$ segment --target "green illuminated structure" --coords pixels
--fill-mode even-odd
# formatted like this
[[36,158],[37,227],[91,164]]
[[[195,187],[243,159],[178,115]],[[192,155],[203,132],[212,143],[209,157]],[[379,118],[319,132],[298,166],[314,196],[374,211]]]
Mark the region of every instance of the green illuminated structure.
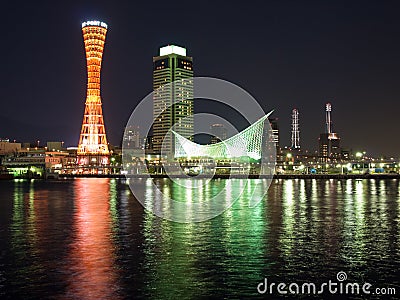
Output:
[[221,159],[248,158],[256,160],[261,159],[262,153],[262,146],[264,127],[264,122],[270,114],[269,113],[247,128],[234,136],[215,144],[207,145],[202,145],[192,142],[176,132],[171,130],[175,137],[175,159],[183,158],[204,157],[215,159]]

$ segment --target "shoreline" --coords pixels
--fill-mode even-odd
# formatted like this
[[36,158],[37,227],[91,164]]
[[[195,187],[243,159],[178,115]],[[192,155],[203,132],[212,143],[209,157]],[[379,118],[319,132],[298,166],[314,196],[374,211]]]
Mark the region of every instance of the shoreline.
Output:
[[[144,179],[148,178],[161,179],[168,178],[189,179],[187,178],[196,179],[206,179],[211,177],[199,175],[197,176],[184,176],[178,175],[174,176],[170,176],[163,174],[139,175],[106,174],[64,174],[57,176],[50,176],[46,178],[38,177],[28,178],[24,177],[4,178],[0,177],[0,181],[24,180],[28,179],[43,180],[60,180],[80,178],[105,178],[126,179],[124,178],[133,179]],[[273,175],[273,178],[278,180],[283,179],[334,179],[338,180],[347,179],[400,179],[400,174],[384,173],[386,174],[277,174]],[[212,177],[212,179],[271,179],[271,175],[263,175],[261,176],[252,174],[248,175],[244,175],[236,174],[231,176],[219,174]]]
[[[400,179],[400,174],[275,174],[272,179]],[[116,178],[120,179],[127,178],[137,179],[144,178],[161,178],[159,179],[168,178],[189,178],[186,176],[170,176],[161,174],[141,175],[132,175],[110,174],[104,175],[90,174],[78,175],[67,174],[63,175],[59,175],[59,179],[78,178]],[[270,179],[272,176],[265,175],[261,176],[257,175],[241,175],[239,174],[230,176],[228,175],[214,175],[212,179],[230,179],[228,178],[237,179]],[[199,176],[188,177],[195,179],[199,179],[210,178],[207,176]]]

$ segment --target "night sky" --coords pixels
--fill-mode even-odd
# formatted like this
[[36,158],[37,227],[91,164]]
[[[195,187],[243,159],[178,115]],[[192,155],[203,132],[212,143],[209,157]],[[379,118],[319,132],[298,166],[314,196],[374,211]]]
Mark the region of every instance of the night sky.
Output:
[[262,105],[265,110],[275,109],[274,116],[278,118],[281,131],[281,146],[290,145],[290,117],[292,108],[298,108],[300,113],[301,144],[303,148],[316,149],[318,134],[324,130],[324,105],[329,100],[332,104],[333,129],[340,134],[343,146],[375,155],[385,154],[399,158],[400,141],[398,134],[400,87],[400,5],[389,1],[276,1],[255,2],[249,1],[218,3],[214,1],[131,1],[127,2],[113,1],[102,2],[54,1],[49,2],[33,1],[8,1],[1,4],[1,78],[0,137],[21,141],[64,141],[67,146],[76,146],[78,142],[86,94],[86,65],[81,28],[81,22],[94,19],[106,22],[109,26],[103,59],[102,80],[102,100],[108,138],[111,144],[119,144],[125,124],[136,104],[152,90],[152,56],[157,55],[159,46],[174,44],[185,46],[194,60],[195,75],[221,78],[239,85],[252,94]]

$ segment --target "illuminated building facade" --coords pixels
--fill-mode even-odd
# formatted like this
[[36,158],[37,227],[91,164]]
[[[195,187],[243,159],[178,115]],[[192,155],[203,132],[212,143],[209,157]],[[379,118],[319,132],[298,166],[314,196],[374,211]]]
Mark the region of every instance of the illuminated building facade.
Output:
[[103,52],[107,30],[107,24],[99,21],[87,21],[82,24],[82,29],[86,56],[88,81],[87,82],[87,93],[84,114],[77,153],[78,155],[78,165],[83,166],[92,166],[94,167],[105,166],[109,164],[109,150],[106,135],[102,110],[102,103],[100,93],[100,75]]
[[160,48],[159,56],[153,57],[153,87],[154,91],[153,96],[153,151],[157,153],[161,153],[172,156],[174,152],[174,141],[175,137],[170,133],[168,133],[171,128],[180,135],[191,140],[194,133],[193,108],[193,58],[186,55],[186,49],[173,45],[170,45]]

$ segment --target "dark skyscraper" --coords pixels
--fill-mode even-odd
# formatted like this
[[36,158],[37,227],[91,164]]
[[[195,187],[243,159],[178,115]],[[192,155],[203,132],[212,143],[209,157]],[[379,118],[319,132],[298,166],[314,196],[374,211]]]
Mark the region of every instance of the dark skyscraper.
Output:
[[275,142],[276,148],[276,154],[279,155],[280,155],[280,138],[278,122],[278,118],[268,118],[268,120],[270,123],[272,131],[272,136],[274,144]]
[[210,130],[211,128],[211,136],[212,134],[210,141],[211,144],[215,144],[219,142],[227,139],[227,129],[221,124],[212,124]]
[[160,48],[159,56],[153,57],[153,87],[154,91],[153,98],[153,149],[157,152],[161,152],[162,147],[166,154],[173,154],[174,150],[174,140],[172,135],[167,132],[172,128],[176,132],[185,137],[191,139],[194,133],[193,108],[193,58],[186,56],[186,49],[178,46],[170,45]]

